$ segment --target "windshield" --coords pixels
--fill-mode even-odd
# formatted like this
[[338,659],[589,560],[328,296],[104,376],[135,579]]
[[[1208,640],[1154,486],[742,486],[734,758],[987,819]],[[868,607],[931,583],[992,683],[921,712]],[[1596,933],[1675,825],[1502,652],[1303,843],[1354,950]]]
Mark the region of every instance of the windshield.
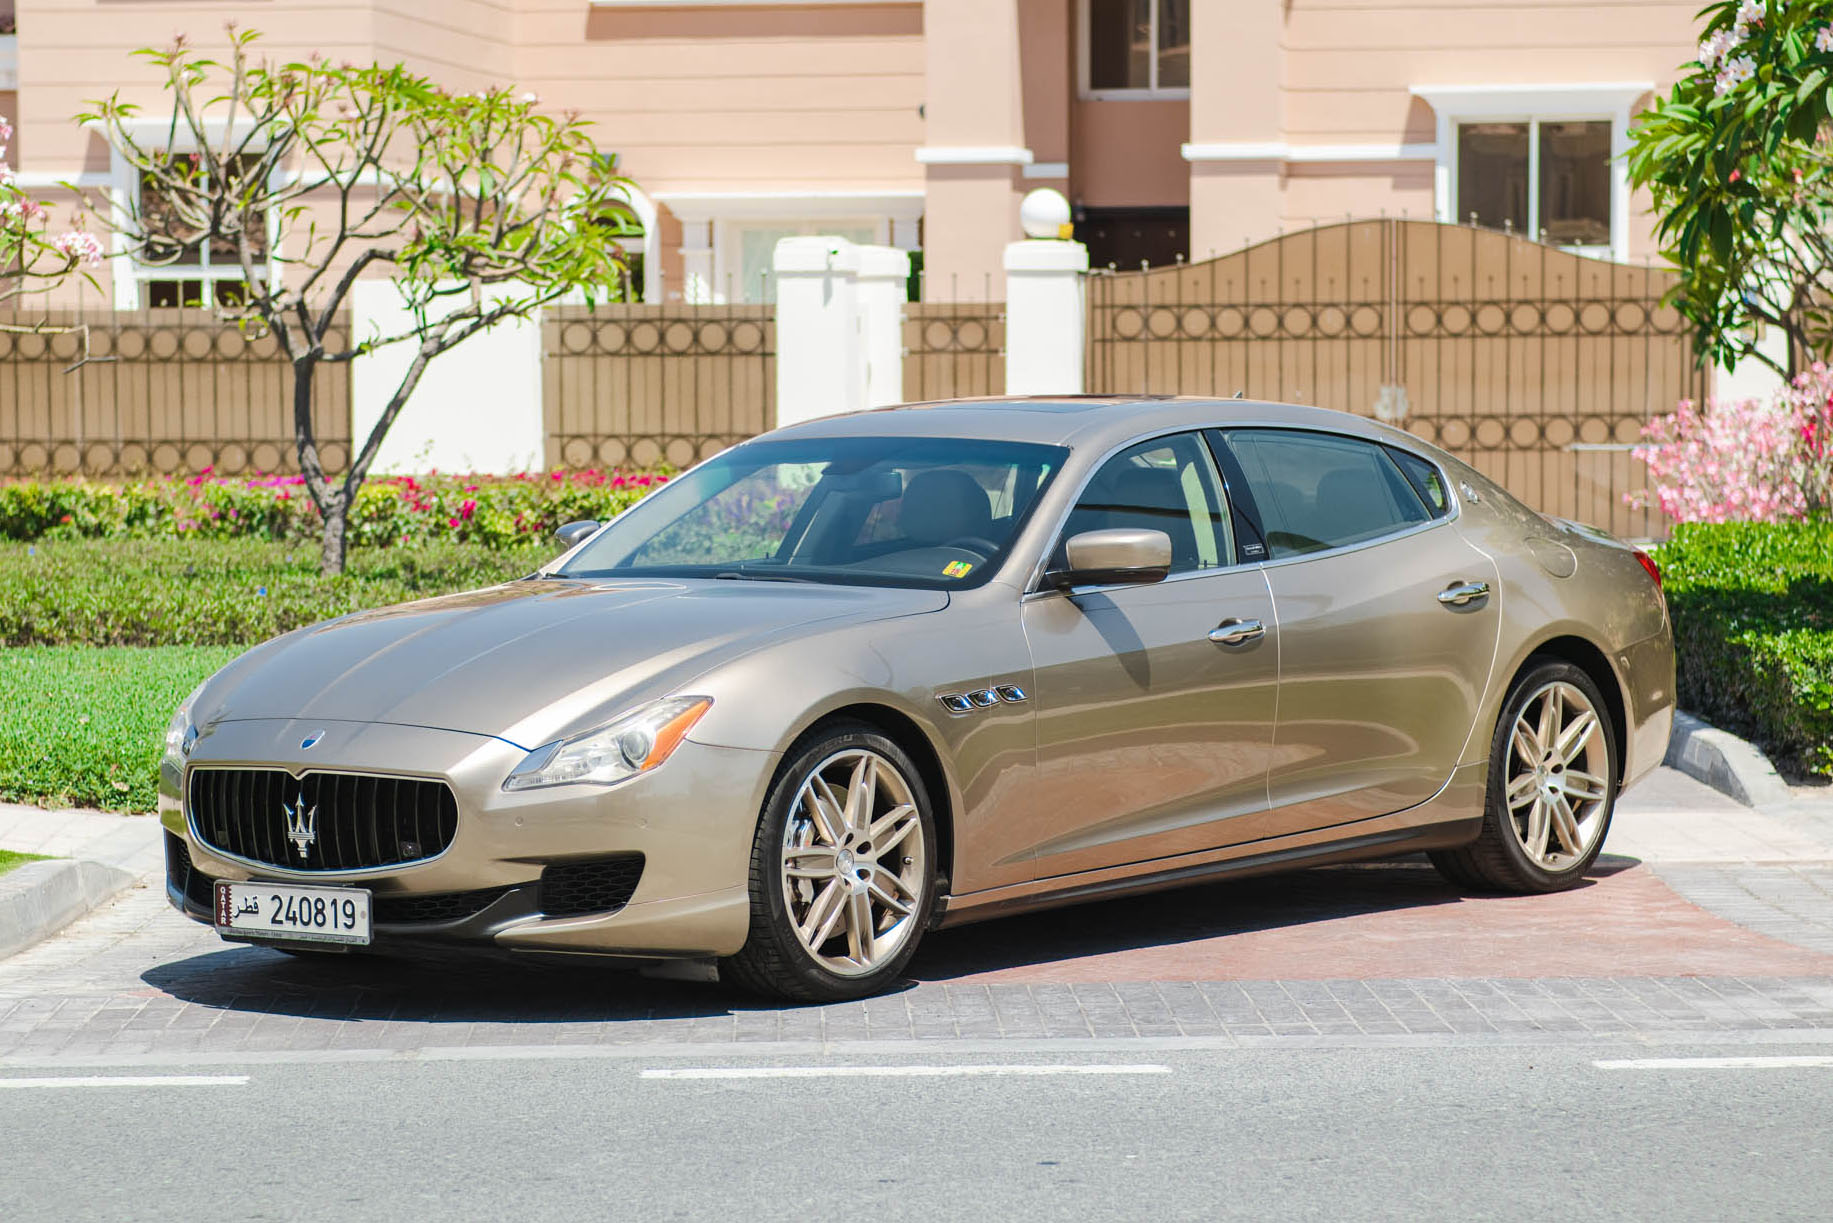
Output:
[[996,569],[1028,513],[1068,453],[1063,448],[977,439],[857,437],[752,442],[732,449],[667,485],[622,515],[558,571],[564,577],[630,575],[809,581],[950,589],[978,585]]

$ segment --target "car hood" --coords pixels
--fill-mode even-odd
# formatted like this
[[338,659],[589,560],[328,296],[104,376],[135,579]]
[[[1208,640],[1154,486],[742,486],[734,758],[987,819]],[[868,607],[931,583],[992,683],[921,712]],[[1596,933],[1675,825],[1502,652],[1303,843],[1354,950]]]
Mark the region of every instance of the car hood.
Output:
[[768,582],[536,579],[345,616],[274,640],[230,665],[206,688],[195,713],[201,723],[272,718],[395,723],[493,735],[527,749],[599,724],[639,701],[666,694],[718,664],[816,624],[899,617],[942,610],[949,603],[946,592]]

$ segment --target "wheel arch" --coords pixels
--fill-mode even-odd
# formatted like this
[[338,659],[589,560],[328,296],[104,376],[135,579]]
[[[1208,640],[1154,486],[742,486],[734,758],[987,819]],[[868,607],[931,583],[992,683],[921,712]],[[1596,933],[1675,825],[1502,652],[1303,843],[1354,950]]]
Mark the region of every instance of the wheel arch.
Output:
[[1569,633],[1550,637],[1535,644],[1515,669],[1503,691],[1504,701],[1524,674],[1543,660],[1550,659],[1567,662],[1585,673],[1596,685],[1604,700],[1611,723],[1618,754],[1619,785],[1628,772],[1629,734],[1627,702],[1623,684],[1607,653],[1588,638]]
[[[868,701],[858,701],[822,711],[795,735],[798,744],[833,723],[852,721],[872,726],[899,745],[912,758],[931,802],[937,838],[937,859],[944,896],[954,875],[955,823],[953,790],[939,752],[931,738],[911,716],[889,705]],[[786,763],[793,754],[793,747],[783,757]]]

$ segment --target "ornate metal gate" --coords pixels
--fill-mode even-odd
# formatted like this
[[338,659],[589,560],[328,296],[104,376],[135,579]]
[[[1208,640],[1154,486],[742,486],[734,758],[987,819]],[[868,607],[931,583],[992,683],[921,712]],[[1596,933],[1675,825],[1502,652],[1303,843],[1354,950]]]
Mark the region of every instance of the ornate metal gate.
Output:
[[1582,257],[1506,233],[1436,223],[1382,219],[1334,224],[1295,233],[1205,262],[1125,273],[1096,273],[1089,281],[1088,389],[1095,392],[1234,395],[1317,405],[1386,419],[1456,454],[1541,511],[1587,521],[1633,538],[1663,535],[1667,525],[1656,510],[1628,508],[1624,495],[1643,488],[1644,468],[1628,454],[1648,418],[1705,393],[1706,375],[1694,361],[1690,332],[1679,312],[1661,302],[1675,277],[1665,270]]

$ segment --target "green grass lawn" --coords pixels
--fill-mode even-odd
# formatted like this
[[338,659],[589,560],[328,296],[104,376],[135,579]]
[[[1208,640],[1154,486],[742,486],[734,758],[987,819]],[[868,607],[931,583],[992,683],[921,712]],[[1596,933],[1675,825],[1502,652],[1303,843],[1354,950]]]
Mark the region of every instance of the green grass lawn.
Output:
[[0,850],[0,876],[17,867],[33,861],[46,860],[41,856],[4,850]]
[[29,647],[0,649],[0,751],[0,801],[150,812],[156,805],[157,770],[164,728],[177,705],[198,683],[244,650],[242,646],[84,647]]

